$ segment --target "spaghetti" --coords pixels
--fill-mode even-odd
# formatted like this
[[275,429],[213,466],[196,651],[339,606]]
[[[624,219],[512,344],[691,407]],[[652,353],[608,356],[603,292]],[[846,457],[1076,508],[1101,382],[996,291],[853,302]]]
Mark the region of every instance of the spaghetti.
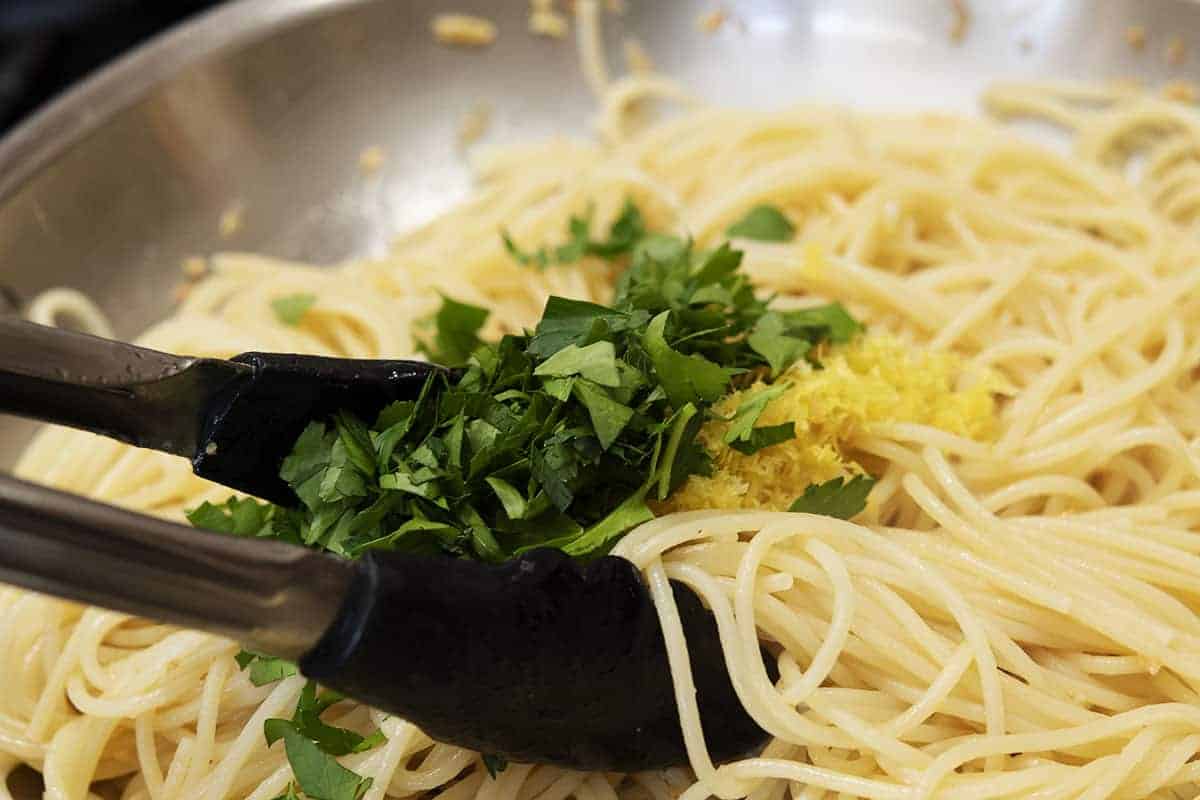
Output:
[[[523,245],[552,240],[570,215],[592,206],[598,227],[613,219],[627,196],[639,203],[651,228],[691,233],[704,248],[757,203],[774,203],[799,225],[794,243],[743,242],[745,269],[764,291],[844,302],[872,332],[919,350],[950,353],[1000,379],[996,431],[985,441],[913,421],[880,423],[858,430],[847,444],[880,480],[856,522],[779,511],[699,509],[664,515],[629,534],[616,549],[645,571],[667,638],[691,769],[633,775],[584,774],[516,764],[490,779],[477,754],[431,741],[408,723],[347,702],[334,707],[331,723],[364,731],[382,726],[387,743],[341,761],[373,782],[366,800],[436,793],[445,800],[788,798],[1192,798],[1200,788],[1200,378],[1200,243],[1200,119],[1175,104],[1119,88],[999,86],[986,97],[994,113],[1048,119],[1072,136],[1073,153],[1062,155],[986,122],[935,115],[875,116],[822,107],[772,113],[704,109],[637,131],[627,113],[640,98],[678,92],[657,77],[610,80],[592,71],[605,100],[604,146],[558,141],[495,152],[479,160],[480,189],[468,203],[398,241],[387,257],[321,269],[249,255],[219,254],[176,312],[140,339],[152,348],[219,357],[254,348],[375,358],[412,355],[415,323],[436,309],[439,292],[492,309],[491,336],[530,326],[550,293],[604,301],[615,277],[600,260],[541,271],[516,264],[496,234],[503,226]],[[302,678],[256,688],[234,665],[234,643],[9,589],[0,593],[0,771],[29,763],[44,774],[49,798],[76,800],[110,780],[124,799],[275,798],[292,780],[284,754],[263,741],[262,722],[294,706]],[[38,481],[165,517],[228,493],[194,478],[183,461],[74,432],[49,428],[29,447],[18,472]],[[774,738],[760,756],[717,767],[707,755],[668,579],[684,581],[714,610],[730,674],[746,709]],[[301,291],[318,299],[295,327],[271,315],[271,300]],[[92,315],[75,294],[43,298],[38,318]],[[758,655],[761,641],[776,655],[780,678],[773,684]]]

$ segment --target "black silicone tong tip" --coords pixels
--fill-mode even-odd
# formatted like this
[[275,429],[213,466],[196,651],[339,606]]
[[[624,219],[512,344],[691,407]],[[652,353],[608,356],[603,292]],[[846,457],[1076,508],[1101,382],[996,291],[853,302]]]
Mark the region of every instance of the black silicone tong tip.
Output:
[[[300,660],[305,674],[345,694],[407,718],[437,739],[508,757],[581,769],[631,771],[687,764],[668,659],[652,598],[632,563],[611,556],[580,565],[558,550],[537,550],[500,564],[379,552],[353,563],[286,544],[203,533],[0,476],[0,576],[29,588],[234,637],[252,649]],[[456,374],[436,365],[407,361],[365,361],[249,352],[230,361],[180,357],[0,317],[0,409],[93,432],[192,459],[196,474],[247,493],[291,506],[297,498],[277,475],[305,425],[346,409],[369,421],[392,401],[413,399],[431,376]],[[673,586],[686,638],[707,745],[717,762],[753,753],[767,738],[741,706],[730,682],[714,619],[690,589]]]
[[390,402],[414,398],[431,375],[441,373],[452,377],[451,370],[424,362],[363,360],[263,353],[244,353],[231,361],[251,367],[250,373],[232,381],[212,399],[203,413],[193,469],[198,476],[282,505],[296,505],[297,497],[279,476],[281,465],[309,421],[327,419],[340,410],[351,411],[369,422]]
[[[304,675],[411,721],[434,738],[521,761],[556,764],[567,768],[633,771],[687,764],[664,642],[652,598],[632,563],[610,556],[581,565],[558,550],[539,549],[497,566],[452,558],[376,553],[362,559],[338,620],[302,664]],[[388,402],[414,398],[430,375],[451,370],[419,362],[380,362],[250,353],[233,360],[252,367],[252,373],[218,396],[208,412],[193,467],[198,475],[278,503],[294,504],[294,493],[275,475],[306,424],[346,409],[370,421]],[[708,747],[716,761],[726,761],[759,750],[767,737],[747,714],[731,686],[714,619],[691,590],[676,584],[673,591],[686,634]]]
[[[379,553],[365,557],[338,621],[301,663],[303,673],[330,687],[406,718],[434,738],[524,762],[549,763],[573,769],[635,771],[688,764],[664,641],[652,599],[634,565],[625,559],[607,556],[582,565],[556,549],[538,549],[499,566],[453,559]],[[673,592],[685,632],[707,746],[718,763],[761,750],[767,737],[742,707],[728,676],[715,621],[693,592],[675,583]]]

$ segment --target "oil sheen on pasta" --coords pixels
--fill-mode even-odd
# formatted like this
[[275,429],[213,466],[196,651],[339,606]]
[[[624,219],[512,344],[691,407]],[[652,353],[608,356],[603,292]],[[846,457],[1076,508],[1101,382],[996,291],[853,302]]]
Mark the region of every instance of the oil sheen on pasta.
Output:
[[[240,254],[221,254],[177,310],[140,340],[162,349],[219,357],[254,348],[378,358],[414,354],[413,324],[437,308],[440,292],[491,309],[490,336],[534,323],[549,293],[605,301],[614,276],[603,261],[541,271],[517,265],[500,244],[501,226],[522,242],[554,241],[570,215],[592,206],[601,227],[632,197],[656,229],[691,233],[703,248],[755,204],[774,203],[799,225],[791,243],[743,242],[746,272],[783,302],[843,301],[869,328],[864,347],[902,347],[914,373],[888,377],[880,362],[861,370],[864,381],[916,382],[952,358],[955,376],[988,374],[996,406],[981,417],[941,411],[876,416],[829,393],[795,398],[796,415],[840,408],[837,428],[810,427],[879,478],[866,511],[853,522],[765,510],[738,491],[756,480],[749,465],[722,461],[731,478],[720,487],[686,489],[678,509],[631,532],[616,549],[645,571],[667,635],[692,768],[625,776],[512,764],[492,780],[476,753],[434,743],[408,723],[346,702],[330,713],[330,722],[366,731],[382,726],[387,744],[342,761],[373,781],[368,800],[436,793],[447,800],[667,798],[1010,798],[1193,797],[1200,781],[1200,428],[1200,243],[1200,124],[1192,111],[1124,89],[997,87],[986,98],[995,113],[1047,117],[1069,134],[1070,155],[1035,146],[993,123],[938,115],[876,116],[823,107],[766,114],[706,108],[642,129],[626,113],[638,96],[679,92],[654,76],[609,83],[602,73],[604,144],[557,141],[497,152],[479,161],[479,191],[465,205],[397,242],[388,257],[323,269]],[[267,748],[261,722],[294,708],[302,678],[255,688],[234,663],[235,643],[0,588],[0,770],[27,763],[44,772],[51,798],[84,798],[95,781],[118,777],[126,799],[274,798],[292,779],[281,747]],[[170,518],[228,492],[193,478],[185,461],[62,430],[45,430],[20,462],[22,476]],[[667,579],[689,583],[716,613],[731,674],[746,708],[774,738],[761,757],[714,768],[705,749]],[[317,298],[296,327],[271,313],[272,300],[300,293]],[[761,639],[777,652],[780,680],[772,685],[757,655]],[[797,467],[820,479],[846,464],[819,460]],[[76,296],[59,294],[69,313],[88,314]],[[34,308],[40,318],[55,318],[54,298]]]

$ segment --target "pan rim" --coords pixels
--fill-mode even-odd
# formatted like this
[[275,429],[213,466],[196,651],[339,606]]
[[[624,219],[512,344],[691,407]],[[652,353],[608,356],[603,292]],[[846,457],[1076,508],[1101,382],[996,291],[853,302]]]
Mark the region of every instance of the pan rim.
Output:
[[113,119],[119,112],[140,102],[184,70],[221,51],[266,38],[269,34],[297,23],[365,3],[371,0],[237,0],[201,13],[163,31],[96,70],[41,106],[0,140],[0,205],[6,202],[30,180],[81,141]]

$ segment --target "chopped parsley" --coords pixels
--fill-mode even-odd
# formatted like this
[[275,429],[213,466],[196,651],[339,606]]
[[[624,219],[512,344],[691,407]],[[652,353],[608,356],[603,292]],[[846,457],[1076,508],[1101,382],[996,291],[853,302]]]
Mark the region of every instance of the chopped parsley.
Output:
[[[692,474],[708,474],[712,463],[696,437],[713,404],[739,383],[780,374],[822,342],[845,340],[859,328],[840,305],[797,311],[773,311],[740,271],[741,253],[726,245],[700,252],[687,239],[645,232],[637,208],[629,204],[605,240],[592,241],[581,217],[570,224],[577,250],[627,262],[611,306],[551,297],[535,329],[485,345],[477,339],[487,311],[446,297],[435,317],[427,353],[442,363],[466,366],[459,380],[435,374],[416,398],[391,404],[370,421],[345,413],[309,424],[280,470],[302,503],[295,511],[246,500],[199,507],[190,516],[196,525],[235,534],[283,538],[352,558],[373,549],[446,554],[498,562],[537,546],[554,546],[580,558],[602,555],[630,528],[652,516],[648,502],[663,499]],[[756,427],[758,415],[782,387],[770,387],[737,411],[726,442],[745,454],[794,438],[792,424]]]
[[249,669],[249,677],[254,686],[263,686],[298,674],[298,669],[295,663],[283,659],[248,651],[242,650],[234,657],[238,665],[242,670]]
[[478,334],[489,313],[484,309],[448,298],[443,296],[442,305],[431,321],[435,332],[432,345],[422,345],[422,351],[434,362],[449,366],[460,366],[466,363],[473,351],[483,344]]
[[[728,245],[698,251],[688,239],[647,232],[637,207],[629,202],[603,239],[592,239],[587,217],[572,217],[566,243],[527,254],[504,236],[512,256],[536,267],[574,261],[586,255],[612,260],[623,269],[610,306],[551,296],[535,329],[486,344],[479,339],[487,311],[447,297],[432,319],[425,351],[435,362],[463,368],[457,375],[434,373],[415,398],[393,403],[368,420],[343,412],[307,425],[279,473],[301,501],[293,510],[246,498],[204,504],[188,513],[193,525],[234,535],[280,539],[352,558],[374,549],[445,555],[499,562],[536,547],[554,547],[582,559],[602,555],[627,531],[653,517],[650,502],[664,499],[691,475],[711,474],[711,458],[697,438],[702,424],[716,417],[711,406],[734,388],[772,380],[801,359],[813,359],[823,343],[847,341],[862,328],[839,304],[792,312],[771,309],[739,270],[742,254]],[[269,744],[282,740],[297,781],[284,797],[304,796],[313,800],[357,800],[370,784],[335,759],[379,744],[383,734],[365,736],[322,722],[322,713],[342,698],[308,683],[291,720],[270,719],[264,728]],[[787,386],[781,383],[759,391],[733,413],[724,441],[747,455],[795,437],[793,424],[757,426],[760,415]],[[857,478],[847,484],[813,486],[795,503],[800,509],[846,517],[863,503],[870,480]],[[297,674],[294,663],[244,651],[237,661],[257,686]],[[735,235],[782,235],[779,220],[756,208]],[[299,319],[312,302],[286,304],[288,318]],[[483,761],[490,773],[503,768],[503,760],[488,756]]]
[[286,794],[281,797],[288,799],[298,798],[297,789],[309,800],[359,800],[371,786],[373,779],[363,777],[344,767],[329,754],[322,750],[319,744],[298,731],[294,725],[284,720],[275,719],[266,721],[265,726],[268,741],[273,743],[282,737],[287,756],[295,778],[295,785],[290,785]]
[[588,255],[611,259],[628,254],[645,235],[644,221],[639,210],[632,202],[627,201],[617,219],[611,224],[608,239],[595,240],[591,238],[590,212],[584,216],[570,216],[567,241],[556,247],[543,247],[535,251],[525,251],[518,247],[506,231],[501,234],[504,245],[509,254],[521,264],[536,266],[543,269],[553,264],[573,263]]
[[839,302],[826,305],[781,313],[791,328],[809,331],[810,337],[822,338],[827,337],[830,342],[838,344],[848,342],[863,331],[863,327]]
[[776,207],[764,204],[755,206],[741,219],[728,228],[727,233],[730,237],[775,242],[789,242],[794,236],[795,228],[785,215]]
[[810,485],[805,491],[792,505],[789,510],[793,512],[799,512],[829,516],[841,519],[850,519],[865,509],[868,495],[875,483],[874,479],[866,475],[857,475],[849,480],[839,477],[823,483]]
[[[282,739],[299,791],[310,800],[358,800],[371,785],[371,779],[362,777],[338,763],[335,757],[368,751],[386,741],[381,731],[364,736],[354,731],[329,725],[320,718],[323,713],[344,698],[340,694],[330,691],[318,692],[316,684],[310,681],[305,685],[292,718],[288,720],[275,718],[265,721],[264,732],[269,747]],[[289,787],[289,793],[294,796],[297,787]]]
[[316,296],[310,293],[298,293],[279,297],[271,301],[271,307],[277,319],[283,324],[294,327],[299,325],[316,302]]
[[723,440],[729,446],[745,455],[750,455],[764,448],[795,438],[794,421],[772,426],[755,427],[756,422],[769,403],[787,390],[789,384],[779,383],[760,391],[751,398],[743,401],[736,410]]
[[252,498],[240,498],[232,497],[223,504],[214,504],[207,502],[188,512],[188,518],[192,525],[198,528],[246,537],[278,539],[297,544],[302,543],[299,536],[299,528],[302,516],[298,511],[261,502]]
[[500,756],[486,753],[482,755],[482,761],[490,777],[494,779],[498,773],[503,771],[507,766],[507,760]]

